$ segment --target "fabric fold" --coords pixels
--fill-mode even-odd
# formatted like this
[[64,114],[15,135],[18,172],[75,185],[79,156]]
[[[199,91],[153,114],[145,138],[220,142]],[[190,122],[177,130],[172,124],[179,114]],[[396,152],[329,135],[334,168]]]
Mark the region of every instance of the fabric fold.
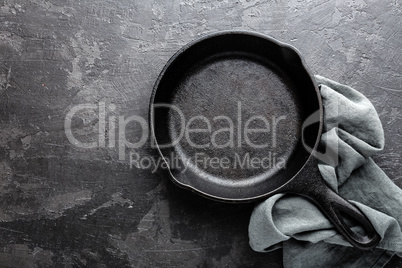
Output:
[[279,194],[271,197],[256,206],[250,218],[249,231],[250,245],[255,251],[264,252],[283,247],[284,267],[383,267],[394,253],[402,253],[402,191],[371,159],[372,155],[382,150],[384,146],[384,134],[380,119],[374,107],[366,97],[352,88],[320,76],[315,76],[316,80],[320,88],[324,109],[324,129],[320,143],[327,155],[326,162],[318,166],[322,176],[330,186],[342,196],[354,204],[366,215],[382,238],[376,249],[369,252],[362,252],[353,248],[341,235],[337,233],[333,226],[319,210],[316,206],[303,197],[291,194]]

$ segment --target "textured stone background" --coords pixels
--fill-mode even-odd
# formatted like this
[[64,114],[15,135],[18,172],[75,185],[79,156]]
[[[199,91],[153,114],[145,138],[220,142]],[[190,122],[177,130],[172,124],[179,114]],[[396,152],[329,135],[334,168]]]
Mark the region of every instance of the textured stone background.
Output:
[[[252,205],[226,205],[205,200],[171,185],[163,172],[152,173],[148,170],[130,169],[127,158],[119,161],[117,148],[78,149],[67,140],[64,130],[64,120],[70,108],[82,103],[114,103],[116,111],[107,111],[108,116],[147,116],[148,102],[154,81],[165,63],[178,48],[201,35],[219,30],[238,29],[257,31],[274,37],[299,49],[313,73],[323,75],[356,88],[371,100],[379,113],[385,130],[386,148],[374,159],[398,185],[402,187],[402,129],[402,90],[401,63],[402,33],[401,4],[398,0],[315,1],[277,0],[201,1],[191,0],[169,1],[96,0],[82,1],[0,0],[0,267],[168,267],[180,265],[188,267],[281,267],[281,251],[262,255],[254,252],[248,246],[247,227]],[[95,112],[80,113],[73,123],[75,134],[83,141],[97,141],[99,120]],[[130,126],[127,135],[133,141],[138,141],[138,126]],[[144,156],[156,154],[147,145],[136,151]],[[402,265],[400,259],[394,258],[389,267]]]

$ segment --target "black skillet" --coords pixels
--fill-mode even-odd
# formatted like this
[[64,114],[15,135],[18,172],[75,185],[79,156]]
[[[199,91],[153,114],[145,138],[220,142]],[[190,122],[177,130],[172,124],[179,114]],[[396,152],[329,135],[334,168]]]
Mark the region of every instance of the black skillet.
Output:
[[[341,197],[330,188],[321,177],[317,167],[318,161],[314,156],[321,136],[323,124],[323,109],[318,88],[297,51],[292,47],[260,34],[240,31],[225,31],[206,36],[183,47],[167,63],[156,81],[150,103],[150,127],[156,147],[169,169],[171,179],[178,185],[215,200],[230,202],[248,202],[263,199],[278,193],[295,193],[303,196],[314,202],[337,229],[354,247],[365,250],[374,248],[381,239],[369,221],[359,209]],[[314,123],[307,127],[302,126],[314,113],[317,117]],[[360,232],[353,231],[351,221],[360,226]]]

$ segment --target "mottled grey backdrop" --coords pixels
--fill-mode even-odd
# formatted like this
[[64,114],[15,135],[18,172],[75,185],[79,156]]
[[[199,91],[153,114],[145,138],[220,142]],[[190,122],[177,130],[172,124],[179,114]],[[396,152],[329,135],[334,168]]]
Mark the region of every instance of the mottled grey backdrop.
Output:
[[[201,35],[219,30],[239,29],[257,31],[291,44],[300,50],[312,72],[355,87],[370,99],[379,113],[385,130],[387,148],[374,159],[398,185],[402,187],[401,160],[402,87],[401,68],[402,33],[401,4],[399,0],[303,1],[268,0],[210,1],[183,0],[179,1],[112,1],[82,1],[0,0],[0,267],[175,267],[281,267],[281,251],[263,255],[253,252],[248,246],[247,227],[252,205],[232,206],[201,199],[172,185],[162,170],[152,174],[149,170],[129,169],[127,149],[124,160],[118,158],[118,148],[109,148],[80,149],[69,142],[64,131],[64,120],[69,110],[79,104],[105,102],[108,117],[137,115],[147,119],[148,102],[154,81],[165,63],[178,48]],[[74,133],[81,142],[97,141],[100,121],[96,110],[87,110],[77,114],[73,123]],[[133,142],[140,140],[141,132],[138,123],[127,126],[126,137]],[[156,157],[148,144],[135,151],[144,156]],[[108,109],[110,103],[116,105],[114,112]],[[400,260],[394,259],[392,265],[402,264]]]

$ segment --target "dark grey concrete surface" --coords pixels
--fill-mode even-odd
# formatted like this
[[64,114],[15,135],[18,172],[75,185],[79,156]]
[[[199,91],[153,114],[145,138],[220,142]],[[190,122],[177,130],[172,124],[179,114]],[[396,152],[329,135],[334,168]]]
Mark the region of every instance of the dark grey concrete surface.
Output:
[[[67,139],[64,123],[68,112],[79,104],[106,104],[106,121],[98,118],[99,109],[89,109],[77,113],[71,127],[81,142],[99,141],[99,134],[111,134],[99,132],[99,125],[109,124],[110,116],[139,116],[147,119],[148,102],[154,81],[165,63],[181,46],[203,34],[232,29],[252,30],[269,35],[298,48],[313,72],[355,87],[372,101],[380,116],[385,131],[386,147],[374,159],[398,186],[402,187],[402,131],[402,94],[401,59],[402,35],[401,2],[396,0],[300,1],[267,0],[211,1],[182,0],[178,1],[127,1],[97,0],[83,1],[0,0],[0,267],[176,267],[282,267],[281,251],[263,254],[253,252],[248,245],[247,227],[252,205],[229,205],[209,201],[178,188],[169,181],[163,170],[153,173],[147,169],[130,168],[129,155],[132,150],[121,150],[107,139],[105,145],[90,149],[78,148]],[[132,123],[127,126],[126,138],[136,143],[141,138],[141,125]],[[135,151],[143,157],[157,157],[147,143]],[[395,257],[388,266],[401,267],[402,261]]]

